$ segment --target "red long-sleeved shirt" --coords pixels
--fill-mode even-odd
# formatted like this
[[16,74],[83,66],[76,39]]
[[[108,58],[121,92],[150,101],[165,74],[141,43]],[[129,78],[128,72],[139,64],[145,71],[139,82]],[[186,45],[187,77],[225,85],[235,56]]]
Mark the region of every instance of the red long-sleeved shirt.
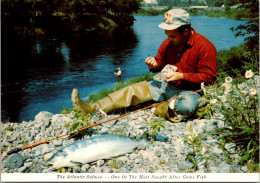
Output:
[[182,89],[193,90],[200,89],[200,83],[204,81],[205,85],[212,83],[216,80],[217,65],[216,58],[216,49],[214,45],[206,38],[198,33],[195,32],[193,28],[191,28],[193,33],[187,43],[186,49],[183,53],[178,56],[178,51],[177,47],[170,43],[168,39],[165,39],[161,45],[155,58],[160,70],[167,64],[174,65],[178,67],[178,72],[183,73],[184,79],[176,83],[176,86]]

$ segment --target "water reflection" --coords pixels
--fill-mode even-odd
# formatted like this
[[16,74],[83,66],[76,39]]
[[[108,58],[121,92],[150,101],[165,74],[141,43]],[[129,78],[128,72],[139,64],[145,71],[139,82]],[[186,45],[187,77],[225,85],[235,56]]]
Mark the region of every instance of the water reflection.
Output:
[[5,49],[2,53],[2,103],[1,107],[2,115],[2,120],[8,119],[12,121],[33,120],[33,118],[39,111],[46,110],[56,113],[60,112],[60,107],[71,107],[70,98],[70,93],[73,88],[77,88],[83,86],[88,86],[93,92],[97,90],[97,86],[107,80],[111,85],[115,79],[112,74],[116,67],[123,64],[127,55],[134,51],[137,40],[135,35],[132,29],[124,29],[120,28],[105,34],[76,34],[70,37],[65,37],[61,39],[45,38],[34,40],[15,39],[12,35],[2,41],[2,45],[6,45]]

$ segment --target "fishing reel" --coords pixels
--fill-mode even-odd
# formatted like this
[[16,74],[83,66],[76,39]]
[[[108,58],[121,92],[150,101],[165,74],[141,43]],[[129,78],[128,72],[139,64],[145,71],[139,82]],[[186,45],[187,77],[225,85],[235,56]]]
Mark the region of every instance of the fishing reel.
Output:
[[8,167],[12,169],[15,169],[21,167],[23,165],[24,161],[24,160],[21,154],[19,153],[18,152],[23,149],[20,148],[17,148],[12,150],[8,152],[7,151],[7,155],[9,155],[6,161],[7,168]]

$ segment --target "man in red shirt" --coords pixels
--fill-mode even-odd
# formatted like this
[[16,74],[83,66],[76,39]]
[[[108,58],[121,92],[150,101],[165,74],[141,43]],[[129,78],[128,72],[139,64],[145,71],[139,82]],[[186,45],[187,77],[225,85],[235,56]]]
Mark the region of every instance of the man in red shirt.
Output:
[[[148,84],[151,91],[154,101],[161,101],[169,99],[173,95],[184,95],[200,88],[201,83],[208,84],[212,84],[216,79],[216,50],[213,44],[203,36],[195,32],[191,25],[189,14],[185,10],[179,9],[174,9],[165,13],[164,22],[159,25],[159,27],[165,30],[166,38],[161,45],[155,58],[149,56],[145,61],[148,66],[150,71],[157,71],[162,69],[167,64],[173,65],[177,67],[178,71],[168,75],[166,82],[161,82],[153,81]],[[188,117],[192,115],[198,106],[199,104],[197,100],[201,97],[198,93],[179,98],[175,101],[172,101],[169,105],[170,109],[175,111],[175,119],[180,119]],[[159,111],[157,113],[164,113],[166,112]],[[168,109],[164,107],[164,109]]]
[[98,109],[100,109],[107,113],[109,113],[121,108],[127,107],[141,103],[150,101],[161,102],[169,99],[176,95],[183,95],[185,96],[164,104],[158,106],[154,112],[154,113],[172,121],[177,122],[192,115],[195,111],[199,104],[198,99],[202,96],[198,93],[186,95],[192,91],[200,89],[201,83],[210,84],[214,82],[216,78],[216,50],[213,44],[203,36],[195,32],[191,25],[189,14],[185,10],[179,9],[174,9],[167,12],[164,17],[164,22],[159,25],[159,27],[165,30],[167,37],[161,45],[155,58],[149,56],[145,61],[148,66],[150,71],[161,71],[165,65],[172,65],[177,67],[177,71],[169,74],[166,81],[155,80],[148,82],[145,81],[128,86],[111,94],[95,103],[90,105],[85,103],[80,99],[78,90],[74,89],[72,93],[72,101],[74,106],[80,109],[87,114],[93,114]]

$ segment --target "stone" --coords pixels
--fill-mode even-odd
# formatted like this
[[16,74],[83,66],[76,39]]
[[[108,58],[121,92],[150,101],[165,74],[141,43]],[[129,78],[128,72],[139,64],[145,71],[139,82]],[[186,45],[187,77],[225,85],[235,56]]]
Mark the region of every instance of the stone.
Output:
[[139,156],[136,154],[130,154],[129,157],[129,159],[134,160]]
[[33,163],[34,162],[26,162],[28,163],[24,163],[24,166],[28,168],[32,167]]
[[56,139],[52,141],[52,144],[55,146],[61,146],[62,144],[62,140],[60,139]]
[[53,153],[48,153],[44,155],[44,160],[46,161],[50,159],[53,155]]
[[22,173],[26,171],[25,170],[29,167],[23,166],[18,169],[18,173]]
[[103,160],[98,160],[97,162],[97,166],[100,167],[104,165],[105,161]]
[[218,168],[218,173],[230,173],[231,167],[231,165],[225,163],[221,163]]
[[90,165],[89,164],[85,164],[81,167],[81,171],[87,171],[90,167]]
[[218,154],[222,154],[223,153],[222,148],[221,150],[218,146],[215,146],[212,148],[212,152]]
[[248,172],[248,167],[246,166],[242,166],[241,169],[241,171],[245,173]]
[[156,136],[156,140],[161,141],[159,142],[164,142],[168,141],[169,138],[160,134],[159,134],[157,135]]
[[147,170],[143,168],[139,168],[136,173],[147,173]]
[[142,162],[142,160],[140,159],[135,159],[135,164],[138,164]]
[[151,161],[154,161],[156,158],[157,160],[157,158],[153,152],[149,152],[142,150],[138,152],[140,153],[139,154],[144,158],[142,159],[147,159]]
[[48,128],[51,124],[51,120],[49,119],[45,119],[43,123],[44,127]]
[[95,174],[96,173],[102,173],[102,169],[99,167],[94,167]]
[[180,161],[178,164],[179,169],[184,170],[190,169],[194,166],[193,163],[192,163],[188,161]]
[[42,147],[42,154],[44,154],[50,151],[47,144],[43,144]]
[[34,119],[35,123],[40,123],[44,122],[45,119],[51,119],[54,115],[54,114],[47,111],[42,111],[35,116],[35,121]]
[[52,119],[52,125],[56,125],[54,126],[59,125],[64,126],[65,124],[72,121],[71,119],[62,114],[57,114],[53,116]]

